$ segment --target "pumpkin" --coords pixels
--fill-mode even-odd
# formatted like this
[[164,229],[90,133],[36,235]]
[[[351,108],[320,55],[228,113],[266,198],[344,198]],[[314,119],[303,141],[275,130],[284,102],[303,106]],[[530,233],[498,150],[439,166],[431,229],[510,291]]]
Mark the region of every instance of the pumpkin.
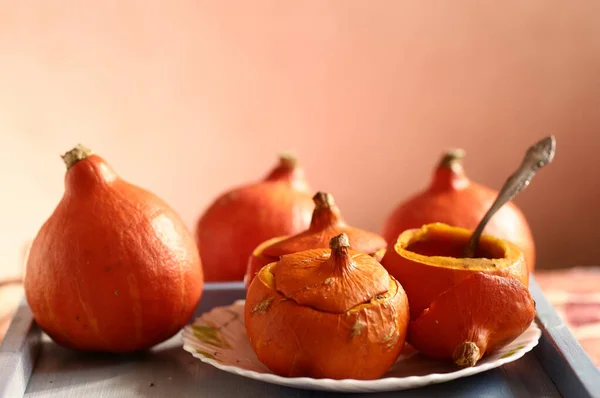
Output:
[[470,230],[436,223],[405,231],[399,237],[393,249],[388,250],[381,263],[404,287],[408,296],[411,315],[407,340],[413,347],[429,357],[452,360],[459,366],[473,366],[486,353],[492,352],[515,339],[528,327],[535,315],[535,304],[528,291],[528,273],[521,250],[511,242],[487,235],[482,235],[473,258],[460,258],[471,235]]
[[259,360],[275,373],[282,376],[342,379],[375,379],[381,377],[396,361],[403,347],[409,319],[408,300],[402,287],[372,256],[349,249],[348,236],[343,233],[331,239],[329,249],[312,249],[282,256],[281,259],[262,268],[249,286],[244,311],[245,325],[250,343]]
[[405,231],[399,236],[394,246],[387,251],[381,264],[401,283],[409,298],[412,320],[421,315],[438,296],[472,274],[479,272],[517,279],[527,287],[529,278],[522,251],[513,243],[488,235],[482,235],[476,251],[474,258],[461,258],[462,252],[472,234],[469,230],[440,223],[435,223]]
[[279,163],[267,176],[264,180],[232,189],[218,197],[205,211],[198,220],[196,231],[196,241],[200,251],[204,270],[205,280],[213,282],[224,281],[243,281],[249,257],[255,247],[265,240],[282,235],[295,234],[304,230],[309,226],[313,206],[312,193],[305,179],[303,170],[299,167],[295,158],[288,155],[281,155]]
[[203,276],[199,254],[192,235],[178,215],[169,205],[152,193],[123,180],[105,160],[81,145],[63,155],[67,169],[64,194],[54,211],[41,228],[33,241],[27,263],[24,285],[27,300],[37,324],[58,344],[78,350],[120,353],[144,350],[171,337],[185,325],[193,314],[203,292]]
[[328,193],[319,192],[313,197],[314,205],[310,226],[304,231],[296,235],[276,237],[268,240],[257,246],[250,257],[244,280],[247,287],[260,269],[269,263],[277,261],[281,256],[309,249],[328,248],[331,238],[345,232],[352,244],[352,249],[368,254],[380,261],[385,253],[387,245],[383,237],[371,232],[348,225],[343,218],[339,208],[336,204],[332,195]]
[[[464,228],[474,230],[496,198],[498,192],[469,180],[465,173],[462,163],[465,151],[459,150],[450,150],[442,158],[433,174],[433,179],[429,187],[397,205],[385,220],[382,234],[390,246],[394,244],[399,236],[404,230],[416,228],[426,224],[437,222]],[[524,253],[526,263],[531,272],[535,267],[535,246],[531,230],[523,213],[513,202],[508,202],[491,219],[483,232],[510,241],[517,245]]]
[[474,273],[438,296],[424,313],[409,324],[408,341],[412,346],[426,356],[433,358],[451,360],[458,366],[463,367],[473,366],[486,354],[492,353],[511,342],[525,331],[535,317],[535,303],[527,288],[517,279],[491,275],[483,273]]

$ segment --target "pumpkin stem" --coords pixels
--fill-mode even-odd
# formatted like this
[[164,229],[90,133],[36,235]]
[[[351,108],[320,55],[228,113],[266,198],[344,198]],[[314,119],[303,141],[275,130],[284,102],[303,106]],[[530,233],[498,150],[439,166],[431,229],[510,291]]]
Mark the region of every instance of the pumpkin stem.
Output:
[[295,168],[297,165],[297,157],[291,152],[280,152],[279,157],[280,167],[284,168],[291,169]]
[[316,208],[329,208],[335,206],[335,202],[333,197],[331,194],[323,192],[318,192],[314,195],[313,200]]
[[333,251],[331,252],[340,253],[343,249],[346,254],[350,245],[349,240],[347,234],[343,233],[340,234],[332,238],[329,243],[329,248]]
[[464,150],[459,148],[454,148],[446,151],[439,163],[439,167],[454,169],[457,166],[462,166],[462,160],[466,154]]
[[306,191],[310,190],[304,178],[303,170],[298,166],[298,162],[296,156],[290,153],[281,153],[279,156],[279,162],[275,168],[273,168],[265,178],[264,181],[272,181],[289,182],[296,189]]
[[330,259],[334,262],[334,269],[342,272],[348,269],[351,265],[349,253],[349,249],[350,245],[348,237],[344,232],[332,238],[329,243],[329,247],[331,250],[331,255]]
[[461,149],[448,149],[439,162],[437,168],[434,173],[433,180],[430,189],[435,190],[444,190],[451,189],[458,190],[466,188],[469,184],[469,181],[465,174],[462,161],[465,155],[465,151]]
[[480,358],[480,351],[478,346],[473,342],[464,342],[459,344],[454,351],[453,356],[454,363],[458,366],[463,367],[471,367],[475,365]]
[[66,166],[67,170],[68,170],[74,165],[78,162],[85,159],[93,154],[93,151],[81,144],[79,144],[72,149],[61,156]]
[[343,221],[339,209],[336,205],[333,197],[331,194],[323,192],[318,192],[313,196],[313,201],[315,204],[315,208],[312,215],[311,221],[310,230],[322,230],[328,227],[341,224]]

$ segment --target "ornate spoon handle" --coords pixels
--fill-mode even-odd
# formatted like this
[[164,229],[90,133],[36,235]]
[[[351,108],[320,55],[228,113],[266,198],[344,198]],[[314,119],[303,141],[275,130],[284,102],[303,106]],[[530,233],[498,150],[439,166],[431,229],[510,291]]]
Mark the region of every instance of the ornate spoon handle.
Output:
[[549,136],[538,142],[527,150],[525,157],[520,166],[507,180],[490,208],[479,223],[466,246],[463,253],[463,257],[468,258],[473,257],[481,235],[485,227],[494,214],[507,202],[511,200],[529,185],[536,172],[541,168],[552,162],[555,152],[556,142],[554,136]]

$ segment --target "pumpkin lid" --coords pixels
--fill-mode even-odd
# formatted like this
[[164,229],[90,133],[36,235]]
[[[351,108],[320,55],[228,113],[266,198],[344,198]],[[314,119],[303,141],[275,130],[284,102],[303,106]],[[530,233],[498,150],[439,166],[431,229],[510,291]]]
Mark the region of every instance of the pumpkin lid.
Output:
[[313,199],[315,206],[312,216],[310,227],[305,231],[269,246],[264,249],[263,254],[272,257],[280,257],[284,255],[310,249],[321,248],[328,248],[330,239],[335,236],[345,232],[352,244],[352,249],[368,254],[372,254],[381,249],[386,247],[386,241],[380,236],[374,233],[350,226],[345,222],[338,207],[335,203],[333,196],[329,193],[319,192],[314,195]]
[[350,243],[347,235],[343,233],[332,238],[329,243],[329,249],[315,249],[284,255],[273,269],[276,289],[287,298],[293,300],[299,305],[311,307],[324,312],[333,313],[345,313],[358,305],[368,303],[379,295],[385,294],[389,289],[390,277],[385,268],[369,255],[349,249]]

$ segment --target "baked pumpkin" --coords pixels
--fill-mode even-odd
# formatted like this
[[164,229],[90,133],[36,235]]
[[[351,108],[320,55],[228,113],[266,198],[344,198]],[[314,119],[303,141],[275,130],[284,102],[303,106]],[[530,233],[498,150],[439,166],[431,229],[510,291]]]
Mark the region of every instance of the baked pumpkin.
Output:
[[408,300],[401,285],[371,256],[349,249],[348,235],[342,234],[331,239],[329,249],[313,249],[282,256],[280,260],[262,268],[249,286],[245,307],[245,324],[250,343],[259,360],[275,373],[282,376],[342,379],[375,379],[381,377],[397,359],[403,347],[409,318]]
[[474,366],[484,354],[492,352],[511,342],[527,328],[535,317],[535,304],[528,290],[528,272],[522,251],[511,242],[487,235],[482,235],[473,258],[461,258],[463,251],[471,235],[471,230],[436,223],[403,232],[382,261],[387,270],[405,287],[409,300],[411,319],[407,341],[417,350],[429,357],[450,360],[459,366]]
[[310,226],[305,230],[295,235],[276,237],[264,242],[257,246],[250,257],[244,280],[247,286],[262,267],[269,263],[277,261],[281,256],[309,249],[328,248],[330,239],[342,233],[346,234],[352,244],[352,249],[368,254],[380,261],[385,253],[387,244],[383,238],[375,233],[354,227],[346,223],[342,216],[339,208],[336,204],[332,195],[328,193],[319,192],[312,197],[315,205],[312,215]]

